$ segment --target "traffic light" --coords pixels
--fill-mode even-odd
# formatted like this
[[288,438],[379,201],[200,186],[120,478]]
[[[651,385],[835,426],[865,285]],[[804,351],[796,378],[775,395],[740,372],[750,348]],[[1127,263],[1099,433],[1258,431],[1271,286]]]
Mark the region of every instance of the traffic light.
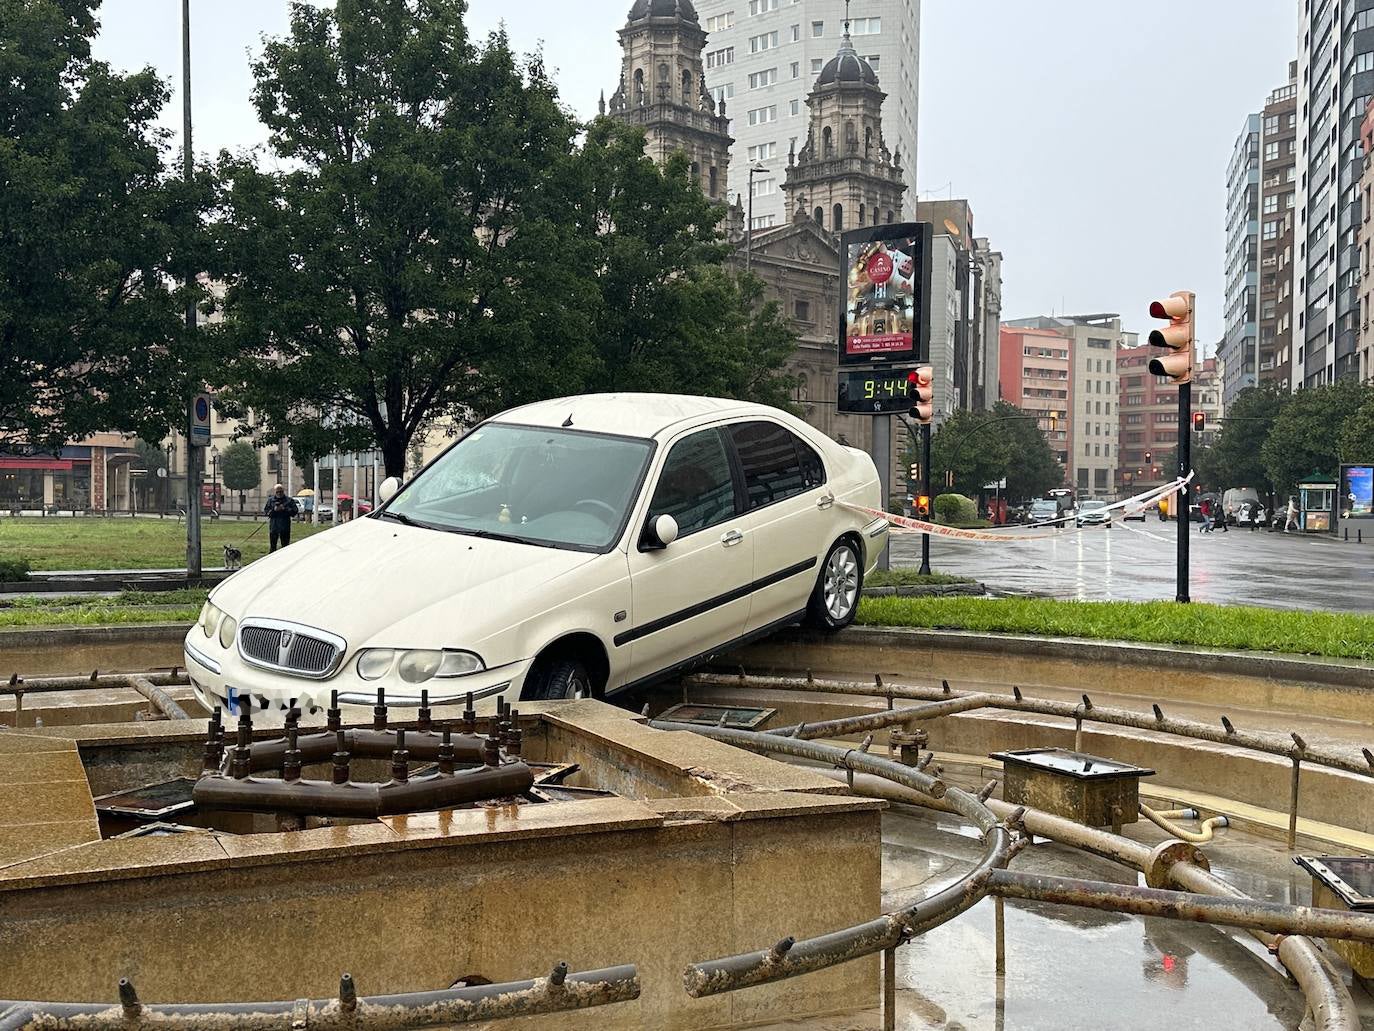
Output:
[[1205,428],[1205,412],[1199,411],[1192,414],[1193,430],[1198,433],[1204,432]]
[[917,515],[922,518],[928,518],[930,510],[930,498],[926,495],[921,495],[917,498],[916,507]]
[[920,468],[919,464],[913,463],[909,466],[909,479],[914,481],[920,478]]
[[920,365],[909,374],[908,380],[914,391],[916,399],[909,412],[911,418],[921,425],[930,425],[933,414],[933,368],[928,365]]
[[1152,301],[1149,314],[1154,318],[1170,320],[1168,326],[1150,331],[1148,339],[1150,345],[1167,349],[1169,353],[1151,359],[1148,364],[1149,373],[1158,376],[1166,376],[1175,384],[1180,385],[1191,382],[1195,345],[1194,309],[1195,295],[1189,291],[1176,291],[1164,300]]
[[1144,454],[1144,461],[1147,466],[1152,464],[1152,452],[1147,450]]

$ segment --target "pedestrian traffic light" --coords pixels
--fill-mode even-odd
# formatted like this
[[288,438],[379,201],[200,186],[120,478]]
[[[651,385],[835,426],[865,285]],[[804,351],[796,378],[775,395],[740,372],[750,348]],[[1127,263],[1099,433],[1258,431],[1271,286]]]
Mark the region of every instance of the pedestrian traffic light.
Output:
[[1198,433],[1204,432],[1205,428],[1205,413],[1201,411],[1192,414],[1193,430]]
[[910,373],[908,379],[914,391],[916,399],[910,410],[910,416],[920,425],[930,425],[933,414],[933,368],[928,365],[920,365]]
[[1158,376],[1167,376],[1172,383],[1179,385],[1191,382],[1195,342],[1194,309],[1195,295],[1189,291],[1176,291],[1167,298],[1151,302],[1149,315],[1158,319],[1169,319],[1169,326],[1150,331],[1148,339],[1150,345],[1167,349],[1169,353],[1151,359],[1148,364],[1149,373]]
[[918,517],[925,518],[929,516],[930,506],[930,498],[926,495],[921,495],[917,498],[916,509]]

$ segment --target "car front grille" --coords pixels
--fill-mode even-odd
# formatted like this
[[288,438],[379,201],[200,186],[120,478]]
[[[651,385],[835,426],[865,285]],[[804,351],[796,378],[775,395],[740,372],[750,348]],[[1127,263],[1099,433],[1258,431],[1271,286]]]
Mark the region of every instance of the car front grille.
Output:
[[322,631],[277,621],[262,620],[253,622],[245,621],[239,632],[239,651],[244,658],[253,664],[296,676],[319,678],[333,673],[344,650],[344,641]]

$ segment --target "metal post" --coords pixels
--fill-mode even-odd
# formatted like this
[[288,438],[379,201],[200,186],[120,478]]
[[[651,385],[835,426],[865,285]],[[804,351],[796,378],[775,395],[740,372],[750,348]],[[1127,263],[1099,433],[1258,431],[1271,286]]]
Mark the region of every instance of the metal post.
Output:
[[1292,769],[1287,847],[1291,851],[1296,848],[1298,810],[1301,759],[1295,755],[1292,760]]
[[896,949],[890,948],[883,952],[882,965],[883,987],[882,1014],[882,1023],[883,1031],[895,1031],[896,1025],[896,979],[895,975],[896,957]]
[[[922,495],[926,497],[931,509],[926,518],[933,519],[933,499],[931,499],[931,439],[932,433],[930,424],[924,424],[922,428]],[[921,534],[921,563],[919,571],[920,575],[927,575],[931,574],[930,561],[930,534]]]
[[[1178,516],[1176,601],[1182,603],[1189,603],[1189,546],[1188,531],[1190,519],[1190,483],[1183,483],[1180,488],[1176,508]],[[1182,481],[1190,475],[1191,467],[1191,383],[1182,383],[1179,388],[1179,442],[1178,446],[1179,466],[1179,477]]]
[[995,925],[995,973],[1000,977],[1006,974],[1005,950],[1005,933],[1004,900],[998,896],[994,901]]
[[[872,449],[872,458],[877,469],[880,483],[880,507],[886,512],[891,494],[891,416],[886,414],[873,416]],[[877,569],[888,570],[890,566],[890,549],[885,538]]]
[[[188,580],[200,579],[202,573],[200,501],[200,450],[190,442],[190,415],[188,411],[187,434],[187,538],[186,567]],[[183,175],[188,183],[193,177],[190,35],[189,12],[190,0],[182,0],[183,102]],[[185,312],[186,329],[193,334],[197,328],[197,314],[194,302],[188,295]],[[193,283],[193,274],[188,271],[185,284],[189,293]],[[108,473],[106,478],[107,508],[109,488]]]

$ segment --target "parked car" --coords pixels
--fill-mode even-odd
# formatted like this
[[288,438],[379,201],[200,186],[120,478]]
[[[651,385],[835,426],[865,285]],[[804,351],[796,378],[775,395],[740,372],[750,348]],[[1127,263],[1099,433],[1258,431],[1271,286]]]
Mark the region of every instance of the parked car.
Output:
[[1220,507],[1227,521],[1233,524],[1237,522],[1241,505],[1245,503],[1258,504],[1259,499],[1257,491],[1251,487],[1238,487],[1225,490],[1221,496]]
[[1259,502],[1246,500],[1240,503],[1233,521],[1239,527],[1254,527],[1261,528],[1269,526],[1273,515]]
[[760,405],[698,397],[620,394],[572,397],[515,408],[474,427],[409,483],[384,482],[381,510],[262,558],[216,587],[184,645],[197,699],[235,713],[248,697],[258,709],[321,708],[336,689],[344,702],[371,702],[382,687],[389,702],[415,705],[424,686],[432,702],[464,695],[543,699],[608,694],[671,676],[731,647],[795,622],[834,632],[853,621],[865,576],[885,545],[888,521],[850,507],[880,508],[878,473],[867,453],[839,444],[787,413]]
[[1082,501],[1076,517],[1076,525],[1080,528],[1086,525],[1101,525],[1110,528],[1112,524],[1112,515],[1105,501],[1096,499]]
[[1028,521],[1032,523],[1051,524],[1057,527],[1064,527],[1067,523],[1063,510],[1057,500],[1050,498],[1036,499],[1031,503]]
[[1127,507],[1122,510],[1122,522],[1134,520],[1142,522],[1146,522],[1146,509],[1144,505],[1140,505],[1135,507]]

